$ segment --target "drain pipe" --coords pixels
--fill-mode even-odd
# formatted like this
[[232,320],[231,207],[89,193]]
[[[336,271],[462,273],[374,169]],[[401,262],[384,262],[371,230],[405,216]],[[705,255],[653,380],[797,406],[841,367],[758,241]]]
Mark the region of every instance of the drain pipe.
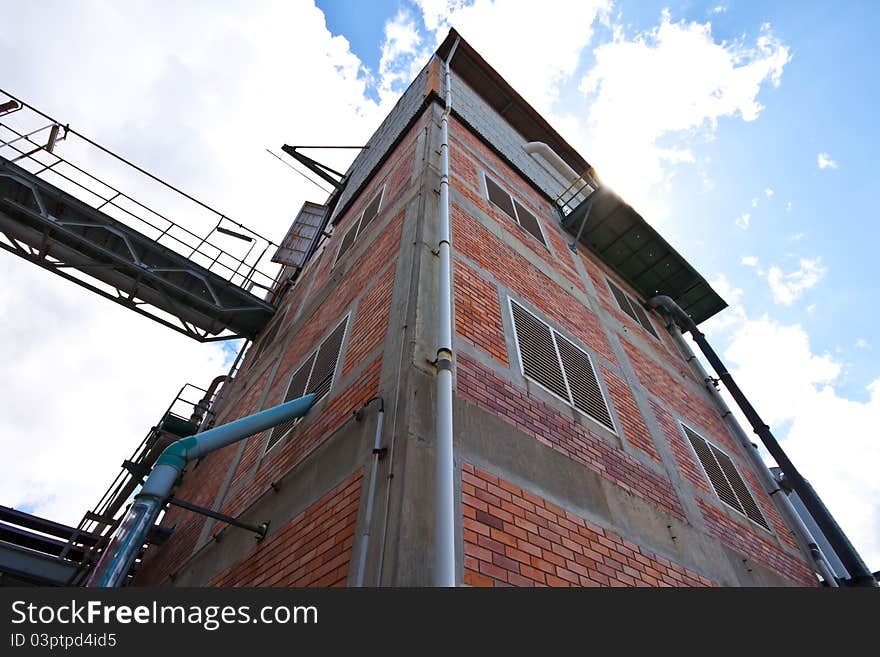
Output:
[[439,221],[439,300],[437,334],[438,346],[435,363],[437,368],[436,391],[436,486],[435,509],[435,563],[434,584],[440,587],[454,587],[456,583],[455,564],[454,514],[455,504],[453,436],[453,382],[451,262],[451,230],[449,188],[449,155],[448,122],[452,107],[450,63],[460,40],[457,37],[444,64],[445,108],[441,120],[441,155]]
[[[646,308],[660,311],[673,317],[674,323],[680,325],[683,330],[690,332],[697,345],[746,417],[755,432],[785,475],[787,481],[796,492],[851,575],[853,586],[877,586],[876,581],[859,555],[821,500],[792,463],[771,432],[734,380],[693,320],[672,298],[659,294],[645,303]],[[805,531],[804,539],[812,551],[815,542],[803,522],[793,521],[795,526]],[[798,516],[783,493],[781,506],[791,511],[792,516]],[[754,448],[747,450],[748,454],[761,458]],[[763,474],[766,469],[765,465],[759,469]],[[746,436],[745,443],[751,445]]]
[[789,498],[780,488],[777,481],[760,455],[757,449],[738,422],[718,390],[709,383],[711,379],[683,336],[677,325],[673,321],[668,328],[670,333],[699,378],[707,382],[706,386],[720,410],[723,421],[733,432],[744,449],[765,490],[772,499],[776,499],[783,517],[798,539],[804,553],[808,560],[815,563],[816,570],[830,587],[838,587],[838,583],[831,567],[803,520],[794,508]]
[[177,441],[168,446],[159,457],[149,476],[119,526],[113,538],[107,547],[87,584],[88,587],[117,587],[122,584],[131,566],[142,547],[147,533],[153,525],[171,491],[187,462],[287,421],[305,415],[314,402],[315,394],[309,394],[302,397],[229,423]]
[[379,406],[374,444],[372,451],[372,463],[367,498],[367,503],[364,520],[364,531],[362,535],[356,581],[356,587],[364,587],[365,566],[370,535],[370,528],[372,520],[378,467],[378,462],[384,451],[381,447],[381,437],[384,415],[384,399],[380,396],[376,396],[364,403],[363,407],[356,412],[356,416],[359,420],[364,408],[374,401],[379,401]]

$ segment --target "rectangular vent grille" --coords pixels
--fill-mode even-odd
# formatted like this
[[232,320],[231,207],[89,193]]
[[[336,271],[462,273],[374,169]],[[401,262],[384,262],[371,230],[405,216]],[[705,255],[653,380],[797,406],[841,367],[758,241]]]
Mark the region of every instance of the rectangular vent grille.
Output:
[[489,200],[506,214],[526,231],[546,247],[546,242],[542,233],[539,222],[536,216],[490,178],[484,175]]
[[589,355],[511,299],[511,310],[523,375],[531,379],[613,432],[614,428],[609,408],[600,386],[595,368]]
[[[348,321],[348,315],[295,372],[291,378],[284,400],[286,402],[300,397],[308,393],[316,394],[315,404],[331,390]],[[266,452],[270,449],[288,434],[298,424],[300,417],[277,426],[273,429],[266,447]]]
[[652,335],[659,340],[659,338],[647,314],[639,303],[628,295],[611,281],[606,279],[614,297],[620,309]]
[[377,193],[345,235],[342,240],[335,262],[338,262],[347,251],[354,245],[356,238],[362,234],[366,228],[376,217],[380,211],[382,202],[384,195],[385,185]]
[[726,504],[768,530],[769,526],[760,509],[731,458],[724,452],[704,439],[698,434],[686,426],[682,425],[685,432],[713,488],[720,499]]

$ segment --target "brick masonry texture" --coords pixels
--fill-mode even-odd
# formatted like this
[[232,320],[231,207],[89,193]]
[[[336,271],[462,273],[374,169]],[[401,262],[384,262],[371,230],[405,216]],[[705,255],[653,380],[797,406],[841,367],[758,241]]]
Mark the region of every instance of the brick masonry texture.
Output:
[[637,407],[631,391],[622,378],[604,366],[600,366],[602,376],[607,386],[611,399],[611,403],[623,428],[624,435],[631,445],[645,453],[658,463],[662,462],[647,428]]
[[[308,317],[286,349],[273,384],[273,389],[266,401],[266,407],[280,403],[283,399],[289,379],[300,364],[316,347],[321,339],[340,321],[353,301],[360,295],[376,294],[375,300],[380,303],[390,302],[390,295],[402,227],[403,213],[399,212],[382,233],[376,237],[371,248],[364,251],[356,261],[347,275],[319,307]],[[352,348],[362,350],[381,343],[387,330],[387,312],[377,315],[368,303],[360,303],[358,315],[349,319],[351,336],[345,354]],[[250,472],[262,452],[265,441],[265,433],[250,439],[232,483],[233,488],[237,487]],[[343,377],[348,376],[356,363],[349,361],[349,367],[343,371]],[[371,289],[365,292],[365,288],[379,275]],[[368,356],[370,351],[361,351],[361,356]]]
[[732,520],[719,510],[702,500],[697,500],[698,504],[711,534],[728,545],[779,573],[804,586],[818,586],[818,581],[807,566],[799,559],[784,551],[774,544],[750,531],[744,531],[742,525]]
[[573,514],[526,490],[522,489],[467,462],[463,462],[461,476],[464,555],[464,583],[473,586],[543,586],[560,587],[583,586],[640,586],[645,587],[714,586],[711,580]]
[[364,295],[359,303],[357,314],[351,327],[342,374],[343,378],[347,376],[360,364],[365,361],[372,351],[382,344],[386,335],[393,287],[395,270],[394,266],[389,266],[379,278]]
[[209,585],[228,587],[322,587],[345,586],[348,574],[357,517],[363,470],[359,469],[296,517],[255,547],[248,555],[213,578]]
[[[542,271],[521,257],[517,253],[457,206],[452,207],[452,219],[456,253],[464,256],[487,272],[516,295],[530,303],[543,315],[562,327],[577,340],[610,361],[616,363],[613,353],[596,316],[581,303],[558,285]],[[457,268],[461,265],[457,260],[453,267]]]
[[687,423],[728,452],[735,452],[736,448],[727,428],[722,421],[716,407],[703,399],[701,394],[694,390],[686,383],[688,376],[674,377],[630,342],[622,339],[621,342],[641,384],[647,391],[666,402]]
[[522,431],[590,469],[629,492],[653,503],[666,512],[680,519],[685,518],[677,497],[667,478],[610,444],[607,440],[557,411],[543,402],[529,395],[527,391],[516,388],[464,353],[460,353],[458,358],[457,379],[457,392],[458,396],[499,417]]
[[495,360],[504,365],[508,365],[508,358],[496,287],[478,275],[477,272],[462,262],[457,262],[454,271],[455,316],[456,334],[470,345],[481,349],[492,356]]
[[[453,189],[464,196],[505,230],[518,237],[521,243],[554,269],[564,275],[574,289],[583,290],[584,285],[574,269],[573,256],[568,248],[557,219],[558,215],[553,205],[529,186],[525,184],[517,184],[521,179],[512,169],[493,153],[467,129],[453,121],[453,130],[450,142],[450,167]],[[509,190],[522,204],[533,212],[541,224],[545,236],[549,241],[552,251],[543,246],[486,198],[482,177],[478,171],[477,166],[482,168],[498,183]]]
[[[753,557],[780,573],[787,575],[804,567],[799,557],[792,556],[773,545],[762,531],[745,520],[740,524],[733,522],[716,508],[723,503],[717,499],[691,449],[681,433],[680,426],[673,416],[656,403],[652,402],[653,411],[672,450],[680,470],[692,485],[705,493],[712,501],[712,506],[703,499],[698,500],[703,515],[712,530],[712,534],[729,545]],[[784,524],[774,504],[749,468],[743,466],[735,452],[731,455],[765,517],[769,520],[780,538],[795,551],[798,547],[790,529]],[[777,568],[779,560],[789,562],[788,571]],[[768,549],[777,555],[772,561],[766,556]]]

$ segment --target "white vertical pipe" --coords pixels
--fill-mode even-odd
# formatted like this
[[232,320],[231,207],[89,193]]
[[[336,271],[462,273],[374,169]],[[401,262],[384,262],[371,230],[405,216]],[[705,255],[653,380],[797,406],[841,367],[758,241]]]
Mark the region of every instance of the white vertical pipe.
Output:
[[438,233],[439,278],[438,323],[437,327],[438,345],[436,363],[438,370],[436,382],[436,470],[435,523],[435,563],[434,584],[440,587],[452,587],[456,586],[454,519],[455,502],[454,475],[452,381],[453,354],[452,347],[451,230],[450,224],[448,119],[452,106],[450,63],[458,44],[456,39],[444,64],[445,109],[441,119],[439,228]]

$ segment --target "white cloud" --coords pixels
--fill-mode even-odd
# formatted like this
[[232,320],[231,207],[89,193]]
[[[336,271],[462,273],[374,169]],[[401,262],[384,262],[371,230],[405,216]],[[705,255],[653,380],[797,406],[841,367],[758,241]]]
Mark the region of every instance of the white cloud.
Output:
[[736,225],[745,230],[749,228],[751,218],[751,214],[747,212],[743,212],[735,221]]
[[757,208],[758,206],[758,198],[752,198],[751,203],[751,207],[753,208]]
[[828,153],[822,152],[817,155],[817,166],[822,170],[830,168],[833,169],[838,169],[838,163],[832,159]]
[[[713,135],[720,118],[738,117],[746,121],[756,120],[764,106],[757,99],[763,83],[779,84],[784,67],[790,59],[789,49],[765,26],[752,47],[740,40],[732,43],[717,42],[712,35],[710,23],[674,22],[665,10],[657,27],[627,38],[619,25],[612,41],[598,46],[594,51],[596,62],[581,80],[579,89],[586,95],[588,131],[582,138],[584,150],[603,178],[638,207],[663,207],[651,193],[668,178],[668,171],[677,164],[696,161],[691,145],[695,140]],[[669,71],[680,71],[682,75],[669,75]]]
[[793,208],[793,203],[790,201],[789,200],[786,204],[786,209],[785,207],[786,212],[791,212]]
[[866,349],[870,347],[870,345],[868,341],[863,338],[858,338],[856,341],[855,346],[860,349]]
[[783,273],[781,269],[775,266],[770,267],[767,274],[767,280],[776,303],[783,305],[791,305],[802,296],[804,292],[818,283],[828,270],[821,265],[820,258],[811,259],[801,258],[798,269],[787,274]]
[[723,13],[727,11],[727,7],[724,5],[716,5],[711,11],[712,14],[718,14]]
[[379,69],[379,93],[384,105],[396,99],[422,68],[432,52],[430,48],[423,45],[415,20],[407,10],[400,8],[393,19],[386,22],[384,30],[385,38],[383,43]]
[[775,192],[774,188],[766,187],[764,191],[765,196],[769,198],[773,196],[774,196]]
[[470,5],[461,0],[414,0],[423,12],[423,20],[428,30],[433,32],[439,44],[451,25],[531,104],[540,112],[550,116],[554,102],[558,99],[560,86],[575,73],[583,48],[591,41],[595,19],[612,5],[609,0],[590,0],[574,3],[563,0],[545,0],[539,3],[476,0]]
[[753,267],[757,267],[759,260],[757,256],[743,256],[741,259],[741,264],[746,266]]

